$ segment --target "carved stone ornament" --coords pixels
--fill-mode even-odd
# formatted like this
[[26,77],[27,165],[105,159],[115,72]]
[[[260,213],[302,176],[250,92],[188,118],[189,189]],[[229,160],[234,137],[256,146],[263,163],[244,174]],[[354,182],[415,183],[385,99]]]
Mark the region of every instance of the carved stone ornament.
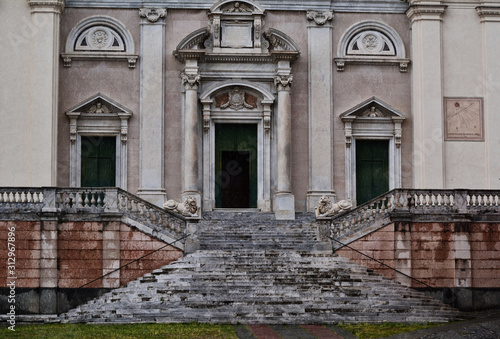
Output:
[[148,21],[153,23],[157,22],[160,18],[165,18],[166,14],[166,9],[145,8],[141,8],[139,11],[139,14],[141,18],[147,18]]
[[238,2],[232,2],[228,7],[224,8],[223,12],[230,13],[245,13],[252,12],[252,9],[251,9],[246,5],[242,3]]
[[188,196],[182,204],[174,200],[169,200],[163,204],[163,208],[170,211],[181,214],[181,215],[189,217],[199,217],[201,209],[197,204],[196,198],[192,196]]
[[87,112],[87,113],[100,114],[105,113],[109,113],[111,112],[107,106],[102,104],[101,102],[97,102],[96,104],[91,106]]
[[307,14],[307,19],[310,20],[314,20],[314,22],[318,25],[323,25],[327,22],[332,20],[334,16],[333,12],[329,11],[308,11]]
[[220,105],[221,110],[222,109],[229,108],[237,110],[244,108],[252,109],[254,106],[246,102],[246,95],[245,91],[242,91],[239,87],[235,87],[234,89],[229,91],[228,100],[227,102]]
[[182,82],[186,89],[190,89],[195,90],[197,89],[201,78],[199,74],[193,74],[181,73],[181,78]]
[[382,117],[387,116],[379,110],[379,109],[374,106],[369,107],[371,108],[365,110],[362,114],[362,116],[367,117]]
[[279,75],[275,77],[275,84],[278,88],[278,90],[286,90],[290,88],[292,83],[293,77],[293,75],[289,74],[291,75]]
[[353,207],[352,201],[348,200],[341,200],[335,203],[333,203],[331,198],[326,196],[322,196],[319,200],[317,205],[315,209],[316,218],[326,218],[331,217],[349,210]]

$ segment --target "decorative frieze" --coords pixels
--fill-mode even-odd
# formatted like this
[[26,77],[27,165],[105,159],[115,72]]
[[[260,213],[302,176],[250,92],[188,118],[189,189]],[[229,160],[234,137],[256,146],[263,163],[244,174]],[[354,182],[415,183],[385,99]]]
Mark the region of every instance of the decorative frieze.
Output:
[[320,25],[321,26],[326,24],[327,22],[332,20],[334,16],[333,12],[329,11],[318,11],[310,10],[312,11],[307,11],[306,15],[308,20],[313,21],[314,21],[316,25]]
[[160,18],[165,18],[167,13],[166,9],[146,8],[141,8],[139,11],[140,18],[144,18],[148,20],[148,21],[152,23],[156,23]]

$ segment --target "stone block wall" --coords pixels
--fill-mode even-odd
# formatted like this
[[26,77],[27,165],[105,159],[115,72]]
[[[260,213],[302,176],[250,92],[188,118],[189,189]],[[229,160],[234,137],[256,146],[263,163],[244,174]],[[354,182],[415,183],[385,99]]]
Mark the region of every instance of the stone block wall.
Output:
[[[164,246],[165,243],[149,236],[119,221],[101,221],[89,222],[85,221],[63,222],[41,220],[43,221],[0,221],[0,311],[4,312],[9,289],[8,283],[12,281],[7,269],[8,255],[7,241],[9,228],[15,226],[15,270],[16,304],[20,313],[56,313],[63,312],[87,300],[105,292],[109,289],[121,286],[171,262],[183,256],[183,251],[169,246],[122,269],[94,282],[92,280],[99,278],[105,274]],[[79,287],[91,282],[83,288]]]
[[346,247],[339,249],[337,253],[405,285],[425,290],[436,297],[455,306],[465,310],[480,309],[500,306],[500,223],[450,222],[430,222],[426,223],[394,222],[349,244],[349,246],[430,286],[426,286],[378,263]]

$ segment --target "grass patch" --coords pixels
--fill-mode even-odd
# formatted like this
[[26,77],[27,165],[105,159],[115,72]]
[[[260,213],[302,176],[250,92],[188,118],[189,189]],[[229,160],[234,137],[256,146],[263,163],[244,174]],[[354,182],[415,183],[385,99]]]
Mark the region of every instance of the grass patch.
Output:
[[443,324],[435,323],[416,323],[412,324],[404,323],[378,323],[373,324],[369,323],[362,323],[358,324],[338,324],[337,326],[342,328],[348,331],[356,336],[361,339],[381,338],[397,334],[409,332],[433,327],[440,326]]
[[237,339],[235,331],[231,325],[222,325],[191,323],[185,324],[124,324],[117,325],[113,324],[107,325],[75,324],[52,324],[30,325],[20,325],[15,327],[16,331],[12,332],[6,328],[0,328],[0,338],[76,338],[80,339],[89,338],[125,338],[129,339],[138,338],[154,338],[197,339],[201,338],[205,339]]

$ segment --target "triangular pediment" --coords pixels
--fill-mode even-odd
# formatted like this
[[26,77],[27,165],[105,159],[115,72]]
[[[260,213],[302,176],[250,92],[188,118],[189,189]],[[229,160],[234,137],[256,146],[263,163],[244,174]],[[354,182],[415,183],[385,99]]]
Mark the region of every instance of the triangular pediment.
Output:
[[117,115],[132,115],[132,111],[113,100],[100,93],[95,94],[97,95],[92,96],[81,102],[67,111],[66,114],[70,115],[78,113],[79,114],[101,114],[108,115],[106,114]]
[[357,105],[345,112],[340,115],[341,120],[349,120],[357,118],[386,118],[402,120],[405,119],[404,114],[383,101],[375,97],[373,97]]

